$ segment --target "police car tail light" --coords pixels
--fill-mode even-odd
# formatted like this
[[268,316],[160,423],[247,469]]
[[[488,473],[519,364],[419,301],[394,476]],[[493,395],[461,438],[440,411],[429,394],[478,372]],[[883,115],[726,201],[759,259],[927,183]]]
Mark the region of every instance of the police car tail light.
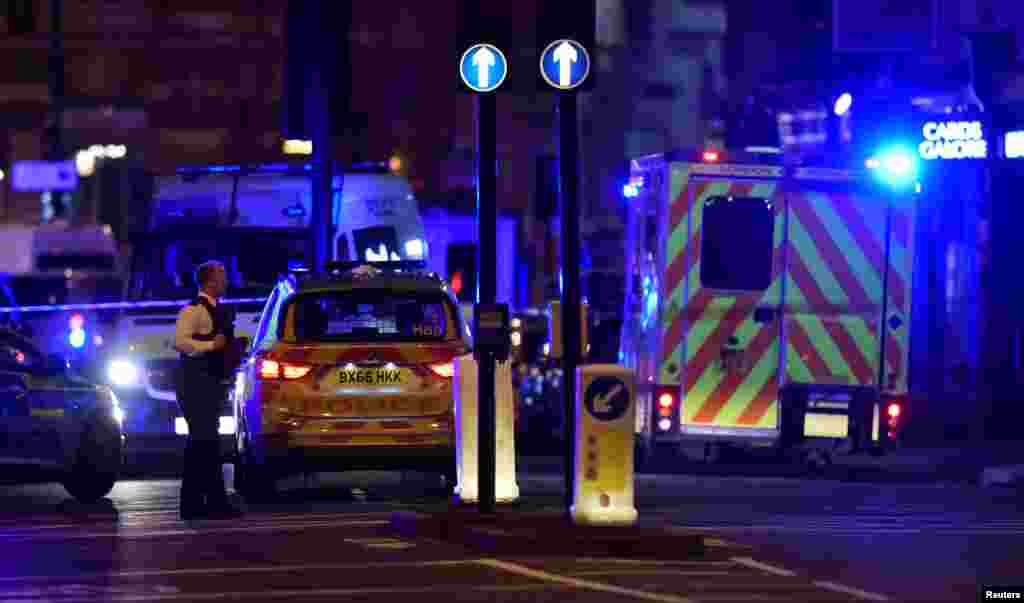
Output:
[[721,155],[719,151],[712,149],[708,149],[710,150],[705,150],[702,154],[702,161],[706,163],[716,163],[720,161]]
[[286,363],[264,358],[259,361],[259,376],[263,379],[275,380],[280,379],[290,380],[299,379],[305,376],[314,368],[310,365],[290,363]]
[[446,378],[452,378],[454,375],[454,362],[446,362],[448,363],[431,364],[430,369],[438,376]]

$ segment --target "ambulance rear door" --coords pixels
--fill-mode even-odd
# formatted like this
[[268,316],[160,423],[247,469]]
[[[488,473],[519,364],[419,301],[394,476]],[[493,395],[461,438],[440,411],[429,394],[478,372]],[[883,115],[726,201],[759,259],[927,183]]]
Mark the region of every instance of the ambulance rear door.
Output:
[[[784,295],[785,379],[787,387],[808,396],[809,408],[827,409],[806,418],[804,435],[822,437],[846,437],[849,427],[847,413],[828,411],[848,409],[855,395],[874,396],[879,382],[880,345],[887,258],[887,199],[858,184],[851,171],[817,168],[796,168],[787,197],[788,238]],[[893,334],[897,337],[907,329],[905,313],[909,294],[904,269],[890,270],[889,288]],[[892,356],[888,362],[894,376],[904,373],[905,341],[890,337]],[[904,250],[896,250],[896,257],[903,257]]]
[[[661,379],[669,381],[678,369],[682,392],[681,432],[685,435],[711,439],[754,438],[775,439],[777,426],[781,331],[780,315],[785,221],[781,183],[784,170],[778,166],[691,163],[687,164],[685,207],[679,208],[686,216],[685,239],[668,246],[666,284],[672,300],[682,311],[673,311],[665,341],[680,340],[680,346],[663,366]],[[673,177],[682,169],[674,166]]]

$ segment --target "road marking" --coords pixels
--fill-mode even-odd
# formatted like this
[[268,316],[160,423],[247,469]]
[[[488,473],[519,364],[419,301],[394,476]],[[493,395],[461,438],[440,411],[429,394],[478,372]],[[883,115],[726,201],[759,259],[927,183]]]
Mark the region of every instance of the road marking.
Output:
[[355,544],[369,548],[386,549],[407,549],[416,546],[414,544],[397,539],[389,538],[352,539],[346,538],[345,541],[350,543]]
[[786,569],[763,563],[747,557],[732,557],[731,560],[740,565],[750,568],[757,569],[776,575],[786,577],[796,577],[796,573]]
[[628,576],[633,575],[637,576],[650,575],[693,576],[693,577],[706,576],[726,576],[733,575],[726,571],[693,571],[665,568],[650,568],[646,569],[642,569],[620,570],[616,569],[579,571],[571,573],[573,577],[601,576]]
[[[117,594],[115,587],[101,593],[98,589],[83,598],[60,598],[63,603],[92,603],[100,600],[105,601],[131,602],[142,601],[195,601],[231,599],[236,600],[259,600],[272,598],[319,597],[334,597],[368,595],[398,594],[483,592],[523,592],[568,589],[566,586],[545,584],[525,585],[475,585],[454,584],[438,586],[349,588],[296,590],[282,590],[160,593],[154,594]],[[33,594],[25,595],[20,593],[15,596],[22,601],[50,600],[53,592],[38,598]],[[4,592],[0,596],[7,596]]]
[[[712,567],[731,566],[734,564],[730,561],[702,561],[668,560],[632,559],[608,558],[578,558],[573,561],[580,563],[607,564],[641,566],[646,565],[669,566],[691,566]],[[546,558],[542,558],[537,561],[544,562],[550,561]]]
[[60,581],[70,579],[80,580],[87,578],[105,579],[116,578],[136,578],[170,576],[193,576],[262,573],[277,573],[323,570],[347,570],[425,567],[450,567],[475,564],[479,560],[465,559],[463,560],[448,560],[376,562],[349,564],[309,564],[266,566],[251,566],[208,568],[195,568],[168,570],[142,570],[86,574],[77,574],[73,576],[0,576],[0,582]]
[[623,595],[643,600],[656,601],[662,603],[696,603],[691,599],[679,596],[654,593],[635,589],[626,588],[608,584],[564,576],[533,569],[514,563],[492,559],[482,559],[475,561],[480,565],[551,583],[569,586],[580,589]]
[[754,548],[751,545],[741,544],[716,538],[704,538],[704,542],[705,546],[715,548],[726,548],[749,549]]
[[814,581],[813,585],[832,591],[854,596],[864,600],[875,601],[889,601],[889,598],[883,595],[862,590],[836,583],[827,581]]

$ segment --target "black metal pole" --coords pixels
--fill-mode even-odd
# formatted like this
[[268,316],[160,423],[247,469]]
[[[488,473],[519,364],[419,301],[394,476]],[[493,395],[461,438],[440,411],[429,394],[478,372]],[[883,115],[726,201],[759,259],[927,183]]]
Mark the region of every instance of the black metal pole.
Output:
[[[50,105],[47,134],[48,140],[47,159],[51,161],[59,161],[64,159],[63,137],[64,75],[65,58],[63,45],[62,16],[62,0],[51,0],[50,5],[51,26],[48,65]],[[50,205],[55,219],[64,214],[62,191],[50,191]]]
[[[487,305],[496,303],[496,188],[497,172],[496,129],[496,97],[492,94],[476,94],[477,191],[478,243],[478,280],[477,303]],[[481,513],[493,513],[495,508],[496,448],[495,356],[490,351],[478,354],[479,369],[478,394],[478,485],[478,508]]]
[[561,217],[561,260],[562,278],[561,297],[562,319],[562,348],[563,388],[565,420],[565,508],[568,513],[573,501],[574,472],[576,369],[579,363],[581,335],[580,330],[580,293],[579,252],[580,246],[578,204],[578,154],[579,150],[577,104],[577,97],[574,92],[559,93],[558,111],[559,133],[559,169]]

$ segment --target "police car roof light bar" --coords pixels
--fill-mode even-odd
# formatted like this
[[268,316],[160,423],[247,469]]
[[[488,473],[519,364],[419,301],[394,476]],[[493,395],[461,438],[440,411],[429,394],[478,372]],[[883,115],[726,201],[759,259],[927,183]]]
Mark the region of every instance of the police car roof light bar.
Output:
[[425,260],[402,260],[398,261],[385,261],[381,262],[365,261],[341,261],[329,262],[325,264],[325,270],[330,273],[342,273],[351,271],[364,266],[368,266],[379,270],[383,272],[389,272],[422,271],[427,269],[427,264]]

